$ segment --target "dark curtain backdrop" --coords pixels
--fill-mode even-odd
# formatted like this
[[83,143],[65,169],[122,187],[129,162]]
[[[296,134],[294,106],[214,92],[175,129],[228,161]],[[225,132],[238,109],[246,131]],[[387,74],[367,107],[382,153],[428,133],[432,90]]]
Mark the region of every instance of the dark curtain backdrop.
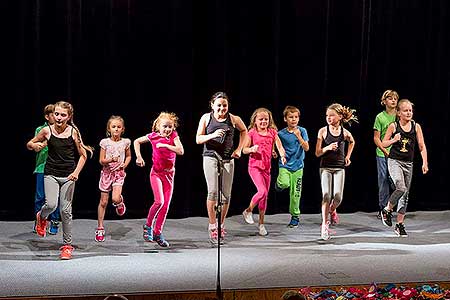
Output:
[[[306,154],[301,209],[305,213],[319,213],[321,198],[318,159],[314,154],[317,132],[325,123],[326,106],[336,101],[357,110],[360,122],[349,128],[357,141],[351,165],[347,170],[342,212],[374,211],[378,208],[375,150],[372,127],[376,114],[382,110],[379,99],[385,89],[394,89],[416,104],[414,119],[422,125],[429,156],[430,173],[424,176],[420,173],[421,159],[417,151],[408,210],[435,210],[450,209],[446,185],[448,181],[448,134],[450,87],[449,56],[450,2],[421,0],[327,0],[301,1],[175,0],[159,1],[137,0],[13,0],[2,2],[4,71],[7,75],[2,94],[5,102],[13,104],[2,112],[14,120],[10,123],[3,122],[5,163],[6,189],[0,210],[2,219],[33,219],[35,153],[27,150],[25,144],[33,135],[35,128],[43,123],[43,107],[60,99],[69,100],[75,107],[74,119],[86,143],[97,147],[94,158],[88,161],[77,183],[73,207],[75,218],[96,218],[99,198],[98,183],[100,172],[98,143],[104,137],[108,117],[114,113],[123,116],[126,122],[126,136],[132,140],[149,132],[154,118],[162,111],[174,111],[180,118],[179,132],[186,154],[177,158],[174,196],[168,218],[206,216],[205,202],[206,190],[202,167],[202,146],[195,143],[197,124],[202,114],[209,111],[209,98],[215,91],[225,91],[231,99],[230,112],[241,116],[247,125],[253,109],[264,105],[272,111],[278,127],[285,127],[281,113],[286,105],[295,105],[301,109],[300,124],[308,130],[311,150]],[[151,159],[151,146],[147,143],[141,148],[148,165],[144,168],[136,167],[134,154],[123,191],[128,209],[126,217],[141,218],[146,216],[153,199],[148,177]],[[230,215],[240,214],[256,191],[247,172],[247,156],[237,161]],[[275,193],[271,188],[268,213],[288,213],[288,193]],[[278,172],[274,161],[272,173],[272,183]],[[110,205],[106,218],[116,218]]]

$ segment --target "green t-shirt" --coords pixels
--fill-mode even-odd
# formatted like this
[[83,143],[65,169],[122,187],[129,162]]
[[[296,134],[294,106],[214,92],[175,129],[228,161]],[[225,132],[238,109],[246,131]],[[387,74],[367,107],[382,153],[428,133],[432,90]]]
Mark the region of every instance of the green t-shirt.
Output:
[[[380,132],[380,138],[382,141],[386,133],[388,127],[391,123],[395,121],[396,117],[396,115],[391,115],[386,112],[387,111],[382,111],[376,116],[375,121],[373,127],[374,130],[376,130]],[[385,157],[383,152],[377,147],[376,150],[376,155],[379,157]],[[385,149],[390,149],[390,147],[389,147]]]
[[[47,146],[42,149],[36,154],[36,165],[35,169],[33,173],[44,173],[45,164],[47,159],[48,153],[48,148]],[[35,133],[35,137],[43,127],[48,126],[48,125],[46,122],[45,124],[40,126],[36,128]]]

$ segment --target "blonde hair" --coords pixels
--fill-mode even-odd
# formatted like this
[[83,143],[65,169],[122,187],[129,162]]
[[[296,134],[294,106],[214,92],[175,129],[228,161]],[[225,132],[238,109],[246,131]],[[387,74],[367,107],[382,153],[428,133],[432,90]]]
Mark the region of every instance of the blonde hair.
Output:
[[255,121],[258,113],[262,113],[263,112],[267,113],[269,117],[269,121],[268,128],[272,128],[276,130],[278,130],[274,122],[273,117],[271,111],[266,108],[262,107],[258,108],[257,108],[253,113],[250,119],[250,121],[249,128],[247,129],[255,128]]
[[396,110],[398,111],[399,110],[401,105],[404,103],[408,103],[413,107],[414,107],[414,103],[413,103],[408,99],[404,98],[400,100],[399,100],[397,104]]
[[288,105],[289,106],[286,106],[283,112],[283,116],[286,118],[288,114],[289,113],[293,113],[297,112],[299,115],[300,118],[300,111],[297,107]]
[[399,100],[396,107],[397,116],[396,117],[397,121],[399,118],[398,113],[400,110],[401,105],[403,105],[405,103],[410,104],[413,109],[414,107],[414,103],[413,103],[408,99],[404,98],[400,100]]
[[154,121],[152,127],[152,131],[155,132],[156,132],[158,127],[161,120],[164,119],[170,120],[173,123],[174,127],[174,131],[178,126],[178,121],[179,119],[175,113],[171,112],[161,112],[158,116]]
[[67,110],[70,117],[68,121],[68,122],[76,131],[81,147],[90,153],[90,157],[92,158],[94,148],[88,145],[85,145],[82,139],[80,130],[78,128],[74,123],[73,120],[74,111],[73,106],[69,102],[63,101],[59,101],[53,105],[55,106],[53,107],[60,107]]
[[398,101],[399,97],[398,93],[394,90],[391,90],[389,89],[387,90],[382,94],[381,101],[381,105],[386,105],[384,104],[384,100],[385,100],[390,96],[397,99]]
[[110,127],[110,125],[113,120],[117,120],[121,122],[123,126],[123,129],[122,134],[124,133],[125,129],[125,124],[124,120],[121,116],[113,115],[108,119],[106,127],[106,136],[109,137],[111,136]]
[[338,103],[333,103],[327,107],[327,110],[333,110],[339,115],[342,117],[342,118],[341,122],[348,123],[350,126],[352,122],[359,122],[357,117],[355,114],[356,110],[342,105]]

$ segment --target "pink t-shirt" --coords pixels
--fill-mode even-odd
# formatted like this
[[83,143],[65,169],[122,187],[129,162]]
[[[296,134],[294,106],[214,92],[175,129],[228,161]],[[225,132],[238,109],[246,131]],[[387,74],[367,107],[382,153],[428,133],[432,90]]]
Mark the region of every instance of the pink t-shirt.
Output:
[[163,137],[156,132],[153,132],[147,135],[148,140],[151,142],[153,154],[152,155],[153,167],[152,167],[154,171],[159,172],[169,171],[173,171],[175,167],[176,153],[166,148],[157,148],[155,144],[161,143],[170,145],[175,146],[174,139],[179,136],[175,130],[167,137]]
[[110,138],[104,138],[99,143],[100,147],[105,150],[106,159],[110,159],[111,157],[115,157],[119,156],[119,160],[116,162],[112,162],[108,164],[103,166],[103,169],[114,169],[118,165],[119,165],[125,161],[126,152],[129,148],[131,144],[131,140],[127,138],[123,138],[118,141],[114,141]]
[[258,168],[262,170],[270,171],[271,167],[271,163],[272,153],[274,142],[277,135],[277,131],[273,128],[269,128],[266,135],[262,135],[254,128],[249,130],[248,134],[251,140],[251,146],[258,145],[258,151],[255,153],[250,153],[249,158],[249,167],[254,167]]

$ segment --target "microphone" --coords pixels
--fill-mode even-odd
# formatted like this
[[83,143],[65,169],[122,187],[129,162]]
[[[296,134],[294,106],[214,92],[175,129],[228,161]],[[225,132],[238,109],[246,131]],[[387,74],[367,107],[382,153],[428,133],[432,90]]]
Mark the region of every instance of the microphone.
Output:
[[221,143],[222,145],[225,140],[226,136],[230,130],[230,128],[225,128],[227,129],[223,129],[225,130],[224,134],[220,137],[219,141],[220,145]]

